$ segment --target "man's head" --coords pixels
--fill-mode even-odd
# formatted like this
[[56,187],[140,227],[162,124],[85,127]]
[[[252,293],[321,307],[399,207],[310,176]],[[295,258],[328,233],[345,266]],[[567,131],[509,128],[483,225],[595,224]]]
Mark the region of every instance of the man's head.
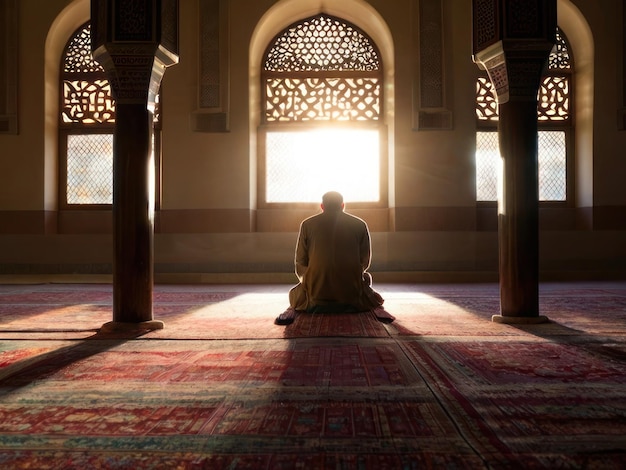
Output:
[[329,191],[323,195],[322,200],[321,208],[325,211],[339,211],[344,209],[344,205],[343,196],[339,192],[333,191]]

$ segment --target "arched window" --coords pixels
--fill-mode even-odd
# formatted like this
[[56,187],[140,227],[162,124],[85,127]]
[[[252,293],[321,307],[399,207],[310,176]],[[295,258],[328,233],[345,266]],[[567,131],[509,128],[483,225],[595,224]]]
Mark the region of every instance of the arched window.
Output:
[[348,202],[379,204],[384,201],[381,168],[383,164],[381,115],[382,109],[382,67],[379,53],[373,41],[355,26],[337,18],[322,14],[295,23],[276,36],[264,55],[261,78],[262,101],[260,138],[259,199],[262,204],[318,202],[326,190],[340,190]]
[[111,94],[110,85],[100,64],[94,61],[91,54],[90,25],[87,23],[77,30],[66,46],[61,68],[60,119],[59,125],[60,135],[60,199],[62,207],[84,206],[108,206],[112,204],[113,150],[113,138],[115,118],[115,104]]
[[[570,155],[570,135],[572,131],[572,78],[573,66],[566,38],[557,27],[556,37],[557,41],[550,54],[547,71],[543,78],[538,95],[538,160],[539,200],[543,202],[566,202],[573,198],[573,159]],[[486,75],[478,78],[476,86],[476,115],[478,128],[476,150],[476,188],[478,201],[497,201],[497,193],[500,158],[497,133],[498,109],[494,91],[490,81]]]
[[[101,65],[92,58],[91,47],[90,24],[87,23],[78,28],[67,44],[63,54],[61,67],[59,121],[59,174],[60,208],[110,208],[113,197],[113,137],[115,125],[115,104],[105,72]],[[158,170],[160,158],[160,108],[157,95],[157,107],[154,113],[153,149]],[[157,187],[157,203],[159,192]]]

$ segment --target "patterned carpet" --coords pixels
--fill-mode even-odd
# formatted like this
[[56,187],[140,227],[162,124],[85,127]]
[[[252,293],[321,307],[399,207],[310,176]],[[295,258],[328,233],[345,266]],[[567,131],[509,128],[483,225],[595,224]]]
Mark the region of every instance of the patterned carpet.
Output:
[[157,285],[154,297],[154,318],[165,322],[165,329],[134,337],[100,334],[99,326],[111,320],[111,285],[74,284],[0,285],[0,468],[7,469],[284,469],[506,469],[511,468],[626,469],[626,283],[541,284],[540,309],[552,322],[538,325],[510,326],[489,321],[499,308],[497,284],[429,285],[378,285],[387,309],[398,319],[392,324],[379,323],[372,314],[301,314],[288,327],[273,325],[274,317],[285,309],[289,286],[195,285]]

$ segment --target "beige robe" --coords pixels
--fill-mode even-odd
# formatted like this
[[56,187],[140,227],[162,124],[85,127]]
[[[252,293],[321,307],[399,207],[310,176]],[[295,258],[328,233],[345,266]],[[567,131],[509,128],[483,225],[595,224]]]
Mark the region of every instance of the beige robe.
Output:
[[334,211],[328,210],[304,220],[301,224],[295,254],[295,272],[300,282],[289,293],[290,306],[298,310],[306,310],[316,306],[334,304],[349,305],[360,311],[368,310],[383,304],[383,298],[371,288],[371,275],[365,271],[369,268],[371,257],[370,235],[367,225],[363,220],[340,210]]

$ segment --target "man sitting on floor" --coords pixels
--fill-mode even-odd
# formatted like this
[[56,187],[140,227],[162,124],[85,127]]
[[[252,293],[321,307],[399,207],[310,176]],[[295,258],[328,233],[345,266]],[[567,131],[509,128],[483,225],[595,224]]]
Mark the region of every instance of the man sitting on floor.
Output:
[[285,325],[293,322],[298,311],[305,311],[311,313],[332,313],[374,311],[379,320],[385,322],[392,322],[395,318],[382,309],[383,299],[371,286],[372,280],[371,275],[367,272],[371,258],[370,234],[367,225],[363,220],[345,212],[343,198],[340,193],[332,191],[323,195],[321,207],[323,212],[306,219],[301,223],[295,253],[295,272],[300,282],[289,291],[290,307],[275,319],[276,324]]

